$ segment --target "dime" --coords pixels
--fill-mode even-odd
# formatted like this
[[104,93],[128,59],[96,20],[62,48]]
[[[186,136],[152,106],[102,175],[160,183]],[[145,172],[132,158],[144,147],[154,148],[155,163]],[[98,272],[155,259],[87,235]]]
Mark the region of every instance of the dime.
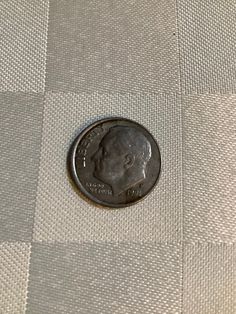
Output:
[[68,160],[69,172],[72,179],[79,191],[89,199],[100,205],[115,208],[128,206],[133,204],[143,198],[150,192],[157,182],[160,173],[161,165],[161,159],[158,144],[148,130],[136,122],[122,118],[107,118],[96,122],[92,124],[87,128],[77,137],[72,145],[68,155]]

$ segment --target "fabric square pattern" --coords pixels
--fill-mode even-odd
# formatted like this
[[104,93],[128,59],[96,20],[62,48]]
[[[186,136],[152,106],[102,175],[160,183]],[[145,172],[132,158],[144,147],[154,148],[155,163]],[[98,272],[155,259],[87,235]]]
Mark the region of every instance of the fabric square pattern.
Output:
[[191,96],[184,98],[184,103],[183,154],[184,166],[183,170],[184,186],[184,240],[191,241],[199,241],[222,242],[231,243],[236,241],[236,216],[235,212],[236,204],[236,174],[235,170],[236,150],[236,108],[235,104],[236,100],[236,96],[216,96],[212,95],[206,96]]
[[37,182],[38,176],[41,140],[43,113],[43,97],[39,95],[22,94],[4,93],[0,93],[0,115],[1,119],[0,128],[0,152],[1,150],[0,164],[0,242],[6,241],[27,242],[32,240],[33,221],[35,210]]
[[1,57],[0,78],[0,91],[23,92],[43,92],[45,85],[46,52],[47,40],[48,19],[49,1],[47,0],[3,0],[0,3],[0,17],[1,39],[0,53]]
[[[142,241],[177,242],[181,239],[182,231],[182,210],[181,127],[181,112],[179,98],[175,95],[135,94],[101,94],[97,93],[89,94],[84,93],[78,94],[48,93],[46,97],[42,148],[34,232],[34,241],[57,241],[61,242],[70,241]],[[66,166],[66,159],[69,148],[76,135],[88,124],[105,116],[121,116],[135,120],[145,126],[155,137],[160,147],[162,162],[162,170],[159,182],[156,187],[148,197],[135,205],[124,209],[110,210],[97,207],[77,195],[69,181]]]
[[202,1],[192,0],[178,0],[178,18],[181,76],[182,90],[184,94],[206,94],[229,93],[235,93],[236,89],[236,51],[235,47],[236,37],[236,27],[235,18],[236,2],[233,0],[206,0]]
[[34,243],[33,245],[30,269],[28,302],[26,314],[48,314],[52,313],[65,314],[81,313],[86,314],[108,314],[112,313],[123,314],[157,314],[161,313],[172,314],[180,313],[180,296],[181,290],[180,279],[181,263],[180,259],[181,249],[178,245],[132,244],[87,243],[79,244],[57,244],[51,245]]
[[30,249],[30,245],[23,243],[2,243],[0,246],[0,307],[0,313],[9,314],[24,314],[26,307],[26,302],[28,279],[29,263]]
[[82,0],[78,1],[72,0],[50,0],[50,7],[47,74],[46,87],[48,91],[82,92],[86,91],[117,92],[164,92],[175,92],[179,90],[178,60],[178,53],[176,35],[176,19],[175,0],[159,0],[158,3],[154,0],[130,1],[116,0],[92,1]]
[[183,314],[234,314],[236,311],[236,304],[235,300],[236,294],[236,252],[235,245],[203,243],[199,244],[186,244],[184,247],[184,258],[183,267],[184,271],[183,276]]

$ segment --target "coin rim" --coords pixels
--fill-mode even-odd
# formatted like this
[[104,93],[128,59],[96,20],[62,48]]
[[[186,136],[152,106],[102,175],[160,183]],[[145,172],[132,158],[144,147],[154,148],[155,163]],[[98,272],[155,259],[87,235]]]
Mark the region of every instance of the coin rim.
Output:
[[[78,190],[82,193],[82,195],[86,197],[86,200],[90,200],[93,204],[114,209],[128,207],[132,206],[138,203],[143,200],[153,191],[157,184],[160,178],[162,170],[162,163],[160,149],[158,143],[155,138],[150,132],[149,130],[139,123],[130,119],[125,118],[121,117],[112,117],[100,119],[86,127],[74,140],[69,150],[67,160],[67,165],[70,177]],[[79,179],[76,168],[75,162],[75,158],[77,147],[80,142],[85,135],[94,128],[99,125],[103,123],[108,122],[119,121],[117,120],[122,120],[128,122],[133,123],[142,128],[151,136],[156,145],[159,152],[160,160],[160,166],[156,181],[155,182],[145,195],[135,201],[130,202],[126,204],[115,204],[107,202],[102,201],[98,199],[87,191]]]

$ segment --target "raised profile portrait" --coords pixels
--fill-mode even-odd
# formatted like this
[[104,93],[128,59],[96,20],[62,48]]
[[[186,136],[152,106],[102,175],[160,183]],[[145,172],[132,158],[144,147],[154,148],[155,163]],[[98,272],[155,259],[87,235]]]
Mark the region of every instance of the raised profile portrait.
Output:
[[121,126],[116,126],[111,128],[108,132],[102,139],[97,150],[93,155],[91,159],[94,164],[94,170],[93,175],[102,182],[109,185],[112,189],[114,196],[117,196],[145,180],[146,176],[146,171],[147,165],[152,155],[151,145],[147,138],[135,127]]

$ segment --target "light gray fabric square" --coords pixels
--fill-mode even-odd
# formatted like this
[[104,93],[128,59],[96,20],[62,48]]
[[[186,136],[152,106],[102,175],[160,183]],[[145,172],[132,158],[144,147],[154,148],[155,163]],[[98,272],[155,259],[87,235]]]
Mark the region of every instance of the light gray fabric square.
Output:
[[234,245],[217,244],[205,243],[200,244],[185,244],[184,249],[184,258],[183,267],[184,271],[183,276],[183,314],[236,314],[236,249]]
[[235,18],[236,4],[235,0],[206,0],[202,1],[194,0],[178,0],[178,22],[180,54],[181,74],[182,91],[186,94],[200,94],[205,93],[209,94],[222,93],[235,93],[236,89],[236,51],[235,47],[236,39],[236,20]]
[[35,207],[36,195],[41,138],[43,111],[43,97],[38,95],[20,94],[4,93],[0,93],[0,115],[1,119],[0,128],[0,200],[0,242],[7,241],[28,241],[32,240],[33,222]]
[[107,243],[59,244],[50,245],[33,243],[30,271],[27,313],[32,314],[55,314],[73,314],[77,313],[88,314],[139,314],[180,313],[181,277],[181,247],[173,245],[137,244],[111,244]]
[[26,307],[26,302],[28,279],[28,274],[30,251],[30,245],[23,243],[4,243],[0,245],[0,313],[5,314],[24,314]]
[[108,0],[101,1],[73,0],[50,0],[50,7],[47,74],[46,90],[81,92],[85,91],[138,92],[143,91],[147,92],[178,91],[179,87],[178,54],[176,35],[176,13],[174,0],[146,0],[138,1]]
[[[95,93],[91,94],[47,93],[46,97],[41,160],[34,231],[34,241],[58,241],[62,242],[69,241],[142,241],[175,242],[181,240],[182,230],[182,206],[181,131],[181,111],[179,99],[176,95],[134,94],[103,94]],[[66,159],[69,147],[76,135],[88,124],[104,116],[122,116],[133,119],[147,127],[154,136],[159,144],[162,158],[162,172],[158,184],[153,192],[148,197],[137,204],[128,208],[113,210],[99,208],[81,198],[74,190],[69,181],[66,169]]]
[[198,241],[225,242],[230,243],[236,241],[236,173],[235,169],[236,153],[236,95],[228,96],[201,95],[185,97],[183,102],[184,114],[183,140],[184,190],[184,239],[190,241]]
[[15,92],[19,91],[28,92],[43,92],[45,85],[46,52],[47,38],[48,16],[49,4],[49,0],[2,0],[0,3],[0,20],[1,38],[0,53],[1,57],[0,70],[0,91],[10,91]]

